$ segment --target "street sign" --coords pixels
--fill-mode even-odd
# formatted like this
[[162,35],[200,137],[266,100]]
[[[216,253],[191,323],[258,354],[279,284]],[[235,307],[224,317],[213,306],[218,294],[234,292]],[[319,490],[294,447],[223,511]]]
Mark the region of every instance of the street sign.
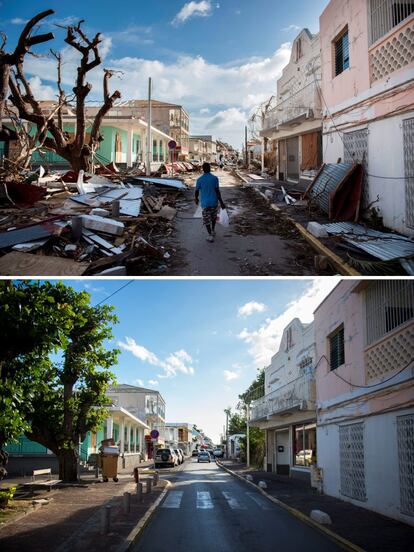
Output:
[[152,430],[150,434],[151,438],[152,439],[153,439],[157,440],[159,436],[159,431],[155,429],[153,430]]
[[168,142],[168,148],[171,150],[173,150],[177,148],[177,143],[173,140],[172,140]]

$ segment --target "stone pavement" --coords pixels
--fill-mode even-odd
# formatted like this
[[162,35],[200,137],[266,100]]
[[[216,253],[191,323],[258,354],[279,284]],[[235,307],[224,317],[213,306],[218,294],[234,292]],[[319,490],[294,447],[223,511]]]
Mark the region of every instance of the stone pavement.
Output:
[[[93,478],[81,484],[53,489],[49,492],[45,491],[42,497],[50,500],[49,504],[29,513],[22,518],[0,527],[0,551],[5,552],[65,552],[69,551],[110,552],[116,550],[154,502],[159,497],[165,482],[161,481],[151,494],[143,494],[143,503],[138,503],[135,491],[136,487],[132,475],[120,475],[119,481],[104,483]],[[100,535],[100,523],[103,506],[112,504],[110,532],[107,536]],[[122,505],[124,492],[130,492],[132,496],[130,513],[124,515]],[[147,476],[143,476],[144,490]]]
[[253,469],[247,469],[245,464],[222,460],[223,465],[241,475],[251,474],[256,485],[261,480],[266,482],[267,486],[266,492],[291,507],[309,516],[312,509],[320,509],[331,516],[332,524],[326,526],[331,530],[346,539],[369,552],[405,552],[413,550],[414,536],[414,527],[376,513],[331,496],[318,494],[316,490],[311,488],[309,483],[301,480]]

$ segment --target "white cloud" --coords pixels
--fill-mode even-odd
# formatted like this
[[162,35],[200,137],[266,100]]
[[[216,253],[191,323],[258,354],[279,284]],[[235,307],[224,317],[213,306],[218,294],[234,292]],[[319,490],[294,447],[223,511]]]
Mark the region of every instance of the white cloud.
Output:
[[246,343],[249,347],[248,351],[253,358],[256,367],[261,368],[269,364],[273,355],[277,352],[284,329],[295,317],[299,318],[303,323],[310,323],[313,319],[313,312],[321,302],[336,285],[339,281],[339,278],[331,277],[333,278],[321,278],[313,280],[302,295],[290,303],[282,314],[274,318],[267,318],[265,322],[256,330],[250,331],[246,329],[239,333],[238,337]]
[[137,358],[143,362],[147,362],[152,365],[163,369],[164,373],[157,376],[160,378],[167,378],[176,376],[178,372],[188,375],[194,375],[193,358],[183,349],[179,350],[168,355],[165,360],[161,360],[152,352],[143,346],[136,343],[134,339],[130,337],[125,337],[125,342],[118,341],[118,346],[125,350],[130,352]]
[[238,308],[238,316],[241,317],[247,317],[251,315],[256,312],[262,312],[266,310],[267,308],[265,304],[254,301],[251,301],[247,303]]
[[54,99],[56,95],[56,90],[51,86],[42,83],[40,76],[34,76],[28,80],[31,86],[34,96],[39,100],[43,100]]
[[27,20],[17,17],[12,19],[11,18],[11,23],[14,24],[18,25],[21,24],[26,24]]
[[301,27],[295,24],[292,24],[282,29],[282,31],[286,32],[294,30],[294,31],[298,31],[302,28]]
[[[210,1],[206,0],[202,0],[199,2],[193,1],[187,2],[177,14],[171,23],[176,26],[181,24],[185,22],[189,19],[193,17],[206,17],[212,14],[212,5]],[[219,8],[219,5],[215,6]]]
[[136,379],[134,383],[136,385],[141,387],[144,386],[144,383],[142,379]]
[[149,381],[148,379],[148,384],[151,385],[155,386],[159,384],[160,383],[156,380],[150,379]]
[[234,380],[239,378],[240,376],[239,374],[233,371],[225,370],[224,369],[223,375],[224,373],[225,380],[228,381]]
[[[269,57],[238,60],[230,64],[213,64],[199,56],[181,55],[171,62],[164,62],[137,57],[110,58],[112,42],[117,40],[116,35],[104,36],[100,49],[105,64],[88,73],[88,81],[94,86],[88,100],[102,101],[103,66],[124,72],[122,76],[113,77],[110,82],[111,90],[120,89],[123,100],[146,98],[148,77],[152,77],[154,85],[154,97],[162,101],[169,101],[184,105],[190,113],[191,134],[213,134],[239,147],[243,140],[244,126],[248,118],[250,109],[271,96],[274,92],[277,79],[290,57],[290,43],[283,44]],[[66,45],[61,51],[63,60],[62,77],[64,87],[70,94],[74,85],[79,54],[70,47]],[[44,81],[46,75],[53,81],[56,70],[55,60],[51,58],[37,58],[31,57],[26,60],[25,68],[28,75],[35,76]],[[56,93],[51,92],[49,96],[56,97]],[[206,89],[206,81],[210,85]]]

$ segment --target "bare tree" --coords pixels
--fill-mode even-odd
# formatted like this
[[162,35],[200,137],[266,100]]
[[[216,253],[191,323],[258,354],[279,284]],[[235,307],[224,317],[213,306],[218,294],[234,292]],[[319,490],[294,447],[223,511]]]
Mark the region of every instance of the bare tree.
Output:
[[[87,82],[87,74],[102,63],[98,47],[102,40],[101,34],[97,33],[93,39],[89,39],[81,27],[83,19],[77,25],[67,27],[65,42],[75,49],[81,54],[73,95],[69,98],[65,93],[62,86],[62,62],[60,54],[51,51],[57,62],[57,80],[58,96],[56,105],[52,110],[52,114],[43,112],[41,103],[35,98],[30,83],[25,75],[23,67],[24,57],[30,49],[24,48],[21,56],[14,60],[13,70],[9,72],[10,101],[18,113],[19,118],[32,124],[36,129],[36,144],[42,144],[44,149],[52,151],[68,161],[74,171],[85,170],[90,170],[94,152],[98,147],[102,139],[100,128],[103,118],[112,107],[115,101],[121,97],[120,91],[110,94],[108,82],[114,72],[104,68],[103,90],[104,102],[94,118],[90,133],[87,138],[86,132],[87,122],[85,109],[86,99],[92,89],[92,85]],[[76,122],[74,133],[69,133],[64,130],[63,123],[63,113],[65,108],[72,103],[72,99],[75,105]],[[39,19],[54,12],[50,10],[41,14],[30,20],[34,23],[27,32],[30,36],[30,31]],[[29,21],[22,34],[30,24]]]

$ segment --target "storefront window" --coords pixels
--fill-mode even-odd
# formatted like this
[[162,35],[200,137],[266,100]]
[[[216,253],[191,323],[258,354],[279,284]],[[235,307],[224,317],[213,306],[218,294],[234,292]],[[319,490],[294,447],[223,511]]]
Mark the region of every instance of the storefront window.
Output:
[[294,464],[297,466],[302,466],[307,467],[313,464],[316,464],[316,424],[307,424],[309,425],[294,426]]

